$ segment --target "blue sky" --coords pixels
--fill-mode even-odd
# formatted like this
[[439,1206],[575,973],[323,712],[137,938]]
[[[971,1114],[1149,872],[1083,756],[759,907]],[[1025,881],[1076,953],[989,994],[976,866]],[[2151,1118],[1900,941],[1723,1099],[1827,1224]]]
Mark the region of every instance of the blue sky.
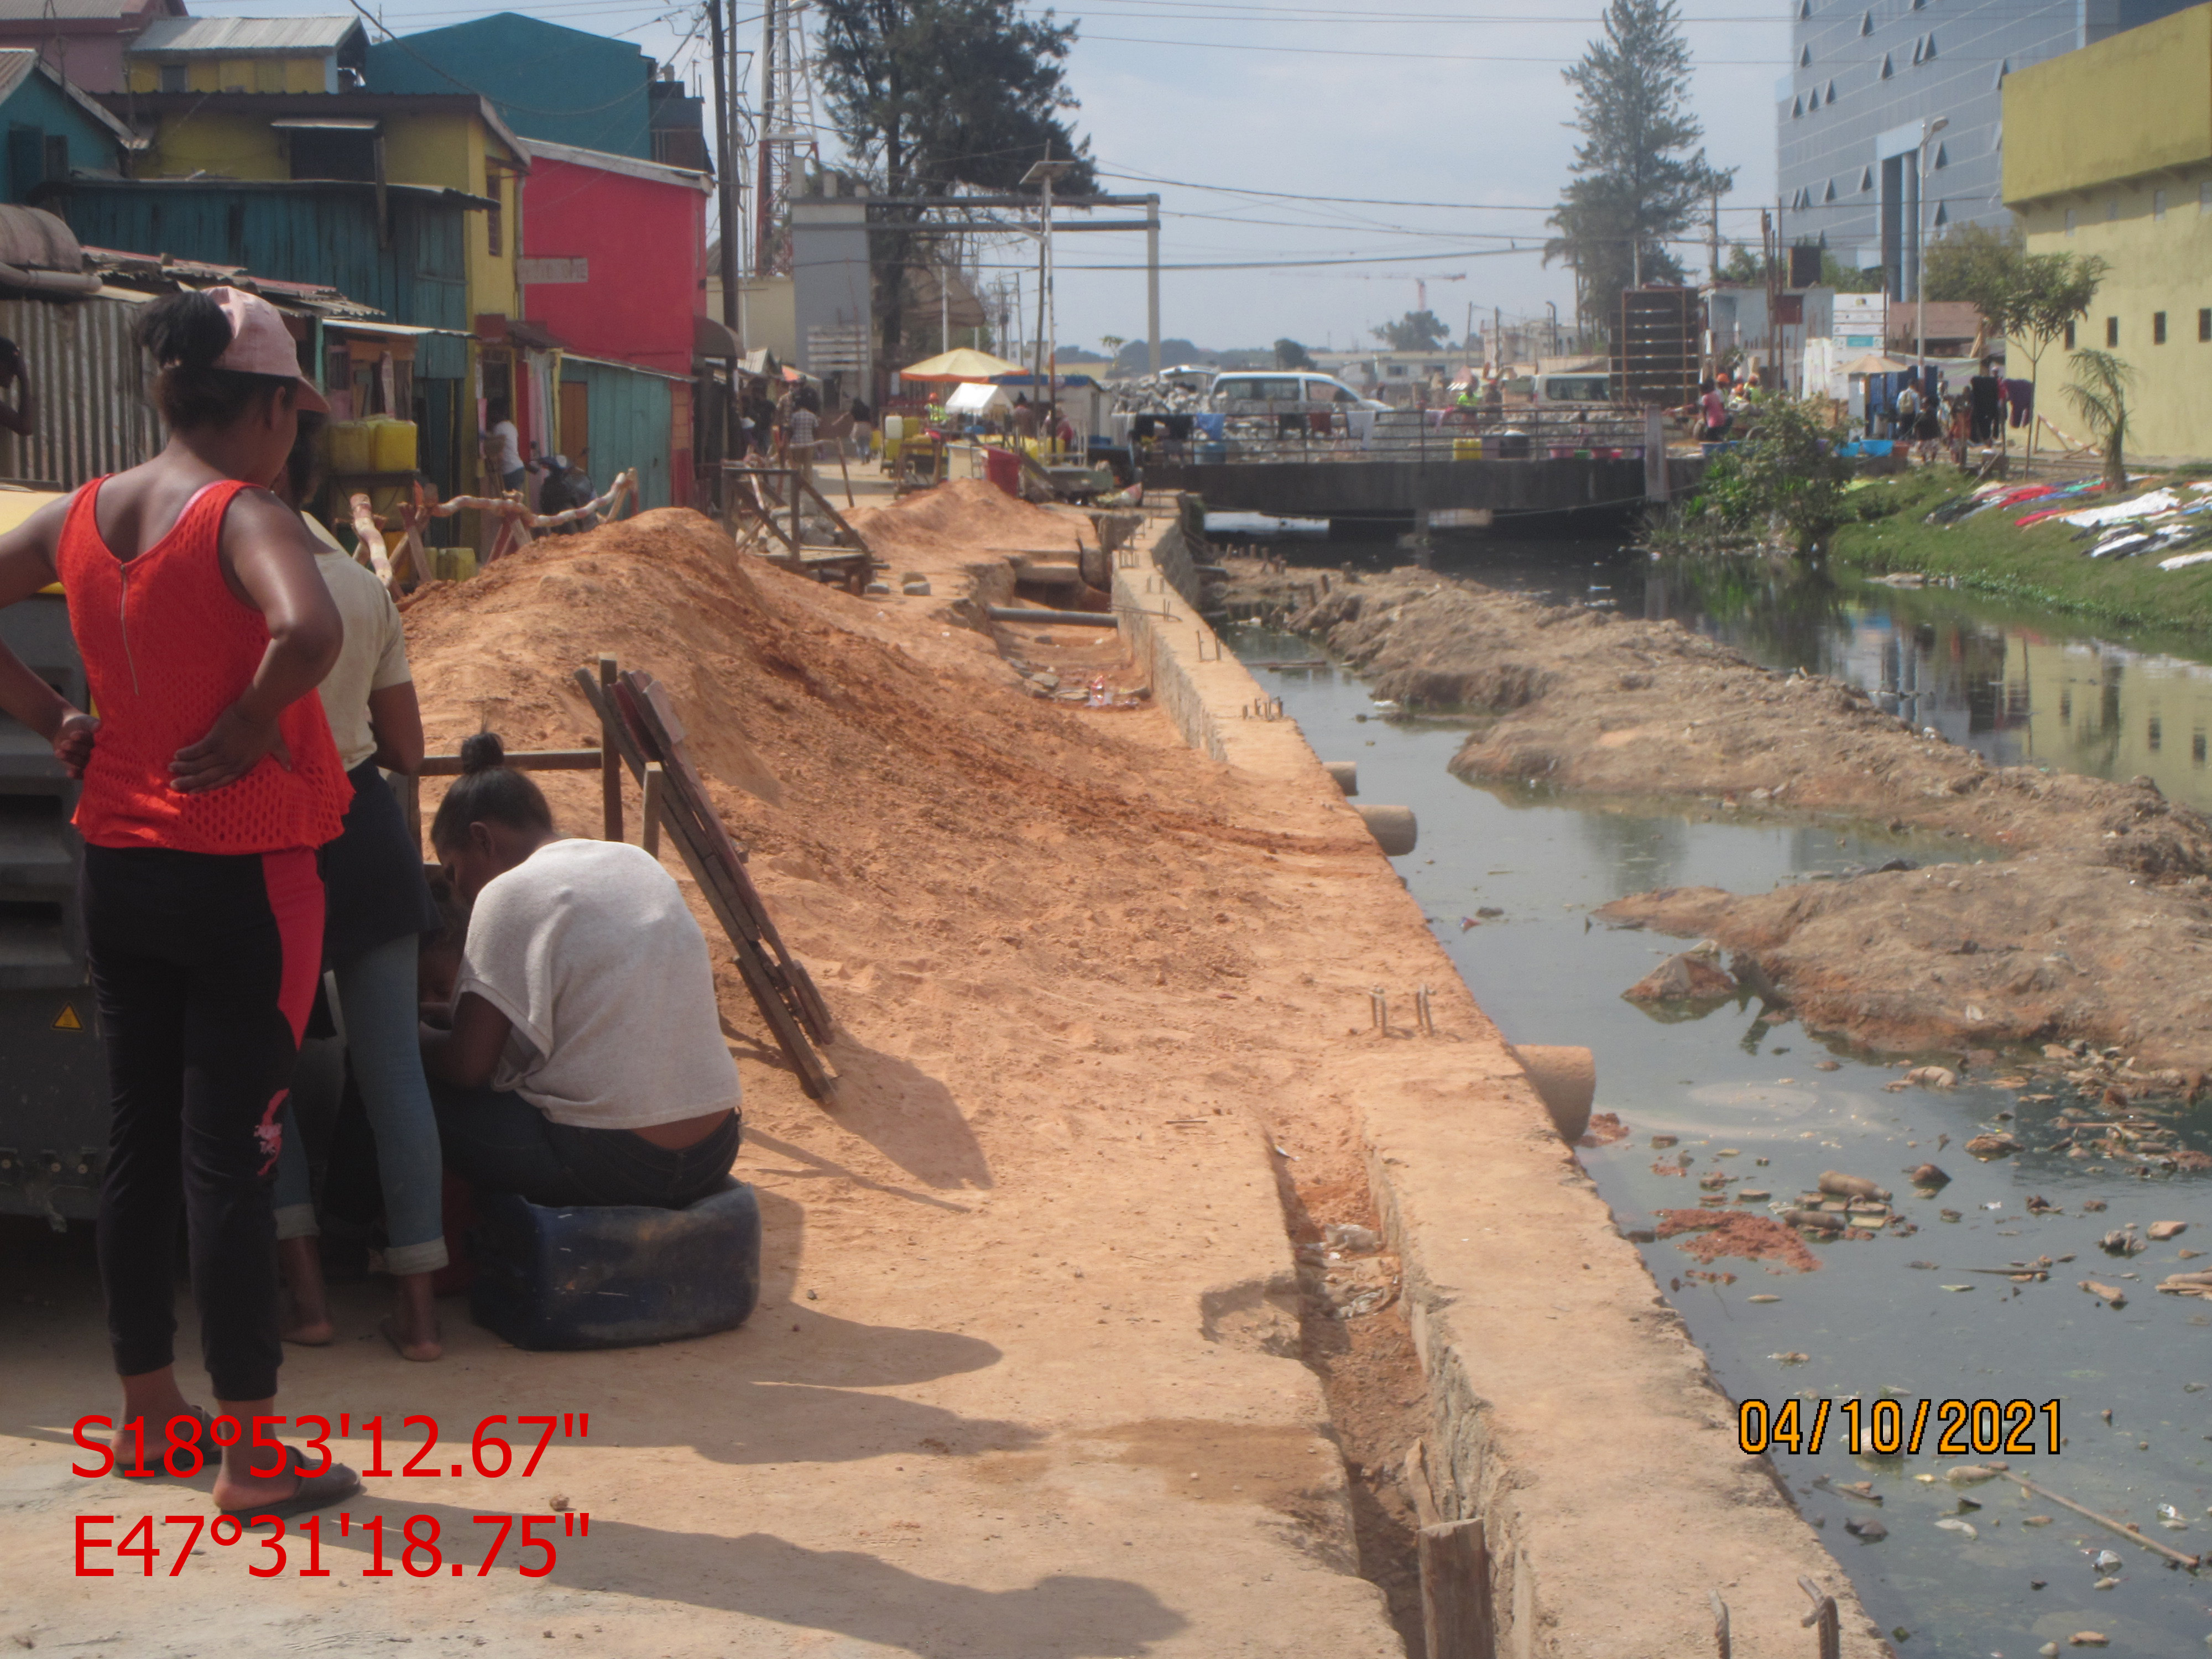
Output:
[[[1547,301],[1571,310],[1568,275],[1510,246],[1537,244],[1572,155],[1571,97],[1559,74],[1595,32],[1599,7],[1587,0],[1097,0],[1055,9],[1082,25],[1068,78],[1083,106],[1075,117],[1112,191],[1163,195],[1164,266],[1361,258],[1359,264],[1167,270],[1163,277],[1162,331],[1215,347],[1263,344],[1286,335],[1314,346],[1366,343],[1368,328],[1415,306],[1415,275],[1426,275],[1428,305],[1459,332],[1469,309],[1540,315]],[[1680,0],[1698,70],[1693,100],[1713,161],[1738,170],[1738,191],[1723,203],[1723,234],[1757,239],[1757,206],[1771,199],[1775,162],[1772,85],[1788,70],[1789,11],[1774,0]],[[1141,336],[1145,322],[1142,235],[1103,234],[1056,239],[1058,337],[1094,348],[1102,335]],[[698,12],[659,0],[544,0],[532,15],[629,40],[703,82]],[[441,9],[418,0],[369,9],[402,34],[501,9]],[[203,0],[191,9],[210,15],[299,14],[325,4]],[[738,38],[757,38],[758,12],[738,0]],[[1368,205],[1376,200],[1468,204],[1467,209]],[[998,261],[1028,265],[1034,253],[1008,249]]]

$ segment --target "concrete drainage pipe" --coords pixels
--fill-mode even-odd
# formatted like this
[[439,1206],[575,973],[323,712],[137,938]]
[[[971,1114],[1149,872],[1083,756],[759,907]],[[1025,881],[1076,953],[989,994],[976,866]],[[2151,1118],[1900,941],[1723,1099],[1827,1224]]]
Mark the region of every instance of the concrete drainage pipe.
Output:
[[1396,857],[1412,854],[1417,843],[1417,823],[1412,809],[1401,805],[1361,805],[1354,807],[1380,848],[1388,856]]
[[1588,1131],[1595,1096],[1595,1066],[1592,1050],[1580,1046],[1516,1045],[1513,1050],[1547,1108],[1560,1136],[1571,1146]]
[[1323,762],[1324,768],[1344,796],[1350,797],[1358,794],[1356,762]]

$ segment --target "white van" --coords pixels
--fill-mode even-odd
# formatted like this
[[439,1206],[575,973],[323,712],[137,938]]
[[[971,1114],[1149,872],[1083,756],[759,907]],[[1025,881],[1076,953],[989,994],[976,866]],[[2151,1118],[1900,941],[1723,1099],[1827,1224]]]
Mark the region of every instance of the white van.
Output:
[[1604,369],[1546,374],[1534,377],[1535,401],[1540,405],[1606,404],[1611,401],[1609,375]]
[[1310,372],[1278,371],[1274,372],[1233,371],[1216,374],[1209,392],[1209,406],[1216,412],[1245,415],[1307,413],[1361,409],[1381,410],[1388,405],[1361,395],[1334,377]]

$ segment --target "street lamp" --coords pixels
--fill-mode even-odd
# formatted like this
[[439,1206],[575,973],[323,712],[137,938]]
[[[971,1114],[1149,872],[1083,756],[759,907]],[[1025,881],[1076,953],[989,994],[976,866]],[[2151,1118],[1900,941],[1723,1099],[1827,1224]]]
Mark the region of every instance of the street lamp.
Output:
[[1054,307],[1052,248],[1052,192],[1054,181],[1075,167],[1074,161],[1054,161],[1048,157],[1031,165],[1022,179],[1023,184],[1042,186],[1041,237],[1041,307],[1045,320],[1037,345],[1037,376],[1043,381],[1042,395],[1048,406],[1056,401],[1056,317]]
[[1924,269],[1926,249],[1926,207],[1927,181],[1929,175],[1929,144],[1948,124],[1948,118],[1936,118],[1931,121],[1923,119],[1923,133],[1918,147],[1918,173],[1915,208],[1914,270],[1916,296],[1916,378],[1921,382],[1920,395],[1925,399]]

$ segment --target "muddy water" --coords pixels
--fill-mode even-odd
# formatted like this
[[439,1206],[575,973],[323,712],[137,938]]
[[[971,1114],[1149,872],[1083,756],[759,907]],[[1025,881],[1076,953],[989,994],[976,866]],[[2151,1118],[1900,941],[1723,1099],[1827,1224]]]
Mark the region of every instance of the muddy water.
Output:
[[[1444,537],[1437,544],[1437,568],[1494,585],[1612,605],[1626,616],[1676,619],[1735,645],[1765,665],[1832,674],[1866,689],[1884,707],[2002,764],[2032,764],[2123,780],[2148,774],[2168,797],[2212,811],[2212,639],[2094,628],[2083,622],[1951,589],[1900,590],[1760,560],[1679,560],[1659,562],[1612,542],[1524,541]],[[1301,562],[1352,557],[1363,564],[1401,564],[1410,556],[1389,544],[1339,544],[1297,550]]]
[[[1832,1168],[1864,1175],[1893,1189],[1917,1233],[1814,1246],[1820,1268],[1789,1275],[1726,1257],[1706,1267],[1671,1239],[1640,1246],[1656,1278],[1738,1401],[1797,1399],[1808,1430],[1818,1400],[1837,1401],[1818,1451],[1776,1449],[1776,1463],[1903,1655],[2021,1659],[2083,1630],[2103,1632],[2113,1654],[2170,1656],[2209,1650],[2212,1586],[2002,1480],[1965,1487],[1917,1478],[1966,1460],[1937,1456],[1935,1412],[1917,1455],[1887,1460],[1850,1455],[1839,1402],[1899,1400],[1908,1430],[1921,1401],[2028,1402],[2036,1450],[1994,1455],[2039,1483],[2186,1552],[2212,1551],[2212,1303],[2157,1295],[2154,1286],[2194,1247],[2212,1253],[2212,1178],[2134,1178],[2112,1168],[2040,1153],[1984,1166],[1962,1152],[1966,1137],[2001,1126],[2039,1148],[2061,1100],[2029,1103],[1984,1080],[1946,1094],[1886,1089],[1902,1071],[1732,1002],[1699,1019],[1656,1019],[1618,996],[1679,943],[1592,923],[1588,912],[1612,897],[1657,885],[1707,882],[1743,890],[1902,856],[1937,862],[1978,855],[1953,841],[1893,838],[1834,828],[1750,826],[1668,809],[1595,811],[1514,790],[1467,787],[1443,769],[1464,732],[1444,725],[1383,723],[1357,680],[1336,672],[1255,671],[1324,758],[1357,760],[1363,800],[1412,805],[1422,842],[1398,866],[1477,998],[1512,1040],[1589,1045],[1596,1053],[1600,1108],[1626,1120],[1630,1139],[1582,1155],[1624,1230],[1651,1227],[1658,1209],[1697,1207],[1699,1176],[1719,1171],[1785,1201]],[[2124,1222],[2190,1221],[2188,1233],[2127,1260],[2101,1254],[2098,1237]],[[1304,643],[1247,628],[1234,637],[1248,659],[1310,655]],[[1932,1158],[1955,1178],[1938,1199],[1915,1197],[1902,1172]],[[2058,1256],[2047,1281],[2021,1285],[1984,1272]],[[1802,637],[1848,643],[1867,621],[1820,618]],[[2085,1276],[2121,1287],[2129,1301],[2117,1310],[2075,1287]],[[2055,1457],[2045,1446],[2047,1401],[2058,1400],[2063,1443]],[[1844,1525],[1873,1518],[1889,1535],[1863,1543]],[[1599,584],[1634,567],[1618,559],[1588,566]],[[1869,1480],[1880,1506],[1834,1489]],[[2201,1112],[2183,1138],[2212,1149]],[[2029,1195],[2046,1197],[2063,1214],[2030,1216]],[[2161,1503],[2187,1519],[2185,1531],[2160,1525]],[[2092,1559],[2109,1547],[2120,1565],[2100,1571]]]

